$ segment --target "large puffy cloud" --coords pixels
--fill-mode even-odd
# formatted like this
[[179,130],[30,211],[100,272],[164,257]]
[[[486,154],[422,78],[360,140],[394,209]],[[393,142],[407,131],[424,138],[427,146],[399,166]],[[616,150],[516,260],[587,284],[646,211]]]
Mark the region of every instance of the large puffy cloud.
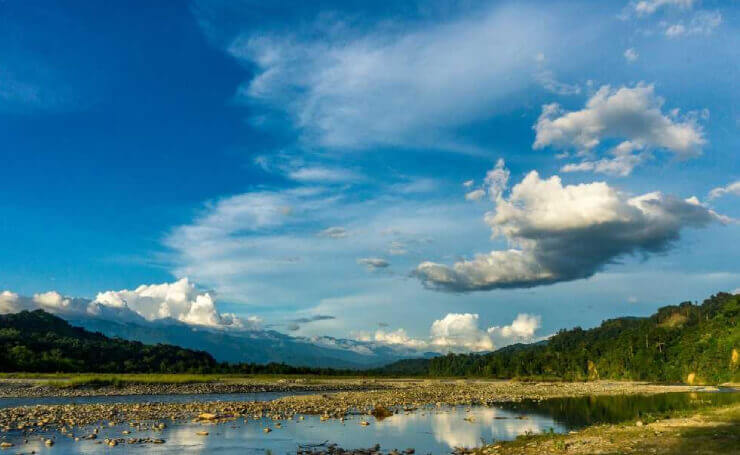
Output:
[[532,341],[535,337],[535,333],[541,326],[541,317],[538,315],[532,315],[523,313],[518,315],[510,325],[502,326],[494,326],[487,329],[487,333],[491,336],[495,343],[500,344],[502,340],[509,343],[514,342],[523,342]]
[[607,140],[621,140],[621,144],[613,150],[614,157],[611,167],[608,161],[583,160],[581,168],[625,175],[644,159],[643,151],[654,148],[667,149],[682,159],[699,155],[705,142],[703,131],[693,114],[679,118],[676,110],[669,116],[662,112],[664,101],[655,94],[653,85],[640,83],[632,87],[623,87],[616,89],[603,85],[587,102],[583,109],[565,113],[558,104],[545,105],[535,126],[536,136],[533,146],[536,150],[549,146],[566,151],[575,150],[582,156],[589,157],[600,144]]
[[175,282],[140,286],[133,290],[107,291],[98,293],[94,300],[66,297],[55,291],[36,294],[32,297],[24,297],[9,291],[0,292],[0,313],[12,313],[24,310],[41,309],[64,316],[100,317],[117,320],[145,320],[152,321],[169,318],[188,324],[218,328],[257,329],[261,321],[253,316],[243,320],[232,314],[218,312],[213,297],[207,292],[201,292],[186,277]]
[[232,314],[221,314],[216,309],[214,300],[209,292],[201,293],[186,277],[173,283],[167,283],[148,285],[142,285],[133,290],[108,291],[100,293],[96,296],[95,302],[111,307],[128,308],[149,320],[168,318],[172,318],[188,324],[216,327],[243,327],[242,321]]
[[494,345],[487,333],[478,327],[478,323],[479,315],[467,313],[461,314],[451,313],[439,320],[434,321],[430,329],[431,341],[432,345],[445,350],[488,351],[493,349]]
[[452,267],[429,261],[420,263],[413,273],[429,288],[461,292],[502,288],[528,287],[589,277],[620,257],[629,254],[647,254],[665,251],[678,239],[681,230],[688,227],[701,228],[714,221],[726,220],[702,205],[694,198],[684,200],[656,192],[630,198],[603,182],[564,186],[559,176],[543,179],[533,170],[518,184],[513,187],[508,197],[500,196],[495,200],[495,210],[484,217],[495,236],[503,236],[513,248],[505,250],[497,250],[455,263]]

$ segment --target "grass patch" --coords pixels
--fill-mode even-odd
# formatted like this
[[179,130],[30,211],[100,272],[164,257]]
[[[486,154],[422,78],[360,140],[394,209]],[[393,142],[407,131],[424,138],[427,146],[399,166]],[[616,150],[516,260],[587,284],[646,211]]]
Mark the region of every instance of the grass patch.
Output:
[[102,374],[100,375],[75,375],[67,378],[59,379],[50,379],[47,384],[55,387],[64,388],[99,387],[112,387],[121,388],[130,385],[152,385],[175,384],[188,384],[216,382],[220,379],[217,375],[161,374],[132,374],[122,375]]

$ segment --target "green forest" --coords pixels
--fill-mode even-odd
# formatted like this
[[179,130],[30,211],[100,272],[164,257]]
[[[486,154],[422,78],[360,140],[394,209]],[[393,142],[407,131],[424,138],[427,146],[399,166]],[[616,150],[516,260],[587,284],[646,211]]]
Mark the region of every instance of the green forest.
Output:
[[534,378],[572,380],[621,379],[673,382],[718,383],[740,380],[738,352],[740,348],[740,329],[737,324],[740,311],[740,296],[721,292],[698,305],[688,302],[661,308],[649,318],[621,318],[604,321],[600,326],[589,330],[578,328],[560,331],[545,343],[512,346],[489,354],[447,355],[431,359],[426,365],[426,374],[433,376],[481,376],[499,378]]
[[409,359],[364,372],[288,366],[284,364],[220,364],[208,353],[163,344],[151,345],[109,337],[71,326],[64,320],[40,310],[0,316],[0,369],[5,372],[170,373],[310,374],[323,375],[357,374],[406,376],[419,375],[438,377],[463,376],[474,377],[571,380],[621,379],[667,382],[711,383],[740,382],[740,330],[738,323],[740,296],[720,292],[698,305],[688,302],[661,308],[652,316],[645,318],[626,317],[604,321],[599,327],[585,330],[578,327],[560,331],[545,342],[512,345],[487,354],[450,354],[429,359]]
[[0,372],[77,373],[230,373],[253,374],[343,374],[347,372],[335,370],[305,368],[273,363],[264,365],[219,363],[207,352],[191,350],[167,344],[148,345],[138,342],[108,337],[102,334],[71,326],[67,321],[41,310],[0,315]]

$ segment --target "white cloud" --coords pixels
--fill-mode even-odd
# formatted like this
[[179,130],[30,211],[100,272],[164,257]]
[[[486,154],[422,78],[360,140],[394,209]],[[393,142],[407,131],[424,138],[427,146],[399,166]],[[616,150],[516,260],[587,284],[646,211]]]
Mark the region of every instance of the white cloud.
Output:
[[629,48],[624,51],[624,56],[627,61],[627,62],[632,63],[636,61],[639,57],[639,55],[637,51],[633,48]]
[[556,79],[552,71],[548,70],[543,70],[535,76],[536,79],[545,90],[558,95],[576,95],[581,93],[581,87],[576,84],[570,84],[559,81]]
[[302,182],[333,183],[355,182],[361,179],[361,176],[349,170],[340,168],[331,168],[318,166],[312,167],[303,167],[289,171],[287,175],[290,179]]
[[494,349],[493,342],[486,332],[478,327],[478,314],[464,313],[466,314],[448,313],[444,318],[434,321],[430,329],[430,333],[431,337],[430,344],[444,351],[489,351]]
[[484,184],[491,200],[496,200],[507,187],[510,176],[510,171],[505,166],[505,161],[501,158],[499,158],[494,168],[488,171],[484,180]]
[[495,202],[495,211],[487,214],[485,218],[495,236],[502,236],[514,247],[507,250],[497,250],[455,263],[452,267],[430,261],[422,262],[413,273],[429,288],[460,292],[506,288],[528,287],[589,277],[621,256],[632,254],[646,255],[667,250],[678,239],[681,230],[688,227],[701,228],[713,222],[727,220],[693,200],[684,200],[654,192],[635,197],[628,197],[603,182],[564,186],[558,176],[543,180],[536,171],[532,171],[518,184],[513,187],[508,198],[501,196]]
[[686,10],[691,9],[696,2],[696,0],[641,0],[630,4],[638,16],[651,15],[660,9],[666,7],[673,7],[679,9]]
[[[276,307],[294,306],[296,302],[316,302],[328,296],[350,295],[365,287],[370,288],[379,287],[379,280],[399,280],[403,278],[387,273],[367,274],[357,263],[357,258],[382,258],[388,262],[385,253],[394,254],[394,264],[406,268],[413,266],[411,255],[396,254],[404,251],[413,252],[414,257],[447,242],[459,244],[461,236],[471,239],[475,235],[486,237],[485,229],[458,222],[479,211],[463,201],[453,202],[427,198],[420,201],[388,190],[387,185],[357,198],[354,192],[330,190],[325,188],[303,187],[279,190],[257,190],[208,203],[190,223],[173,229],[164,241],[171,252],[164,258],[170,262],[173,276],[185,276],[202,285],[218,291],[220,297],[234,303]],[[351,242],[316,235],[329,227],[341,227],[351,234]],[[333,229],[330,233],[341,235],[341,230]]]
[[10,291],[5,290],[5,291],[0,292],[0,314],[14,313],[17,312],[22,311],[22,307],[20,303],[19,295]]
[[462,183],[465,188],[471,188],[474,184],[474,180],[468,180]]
[[712,189],[709,193],[708,197],[710,200],[718,198],[728,194],[731,195],[740,196],[740,179],[727,185],[723,187],[719,187]]
[[187,324],[218,328],[257,329],[261,322],[259,318],[251,316],[244,321],[231,314],[218,312],[211,294],[207,292],[200,292],[186,277],[175,282],[140,286],[133,290],[107,291],[98,293],[94,300],[66,297],[55,291],[35,294],[29,298],[7,291],[0,292],[0,313],[12,313],[24,310],[40,309],[64,316],[100,317],[115,320],[141,320],[141,318],[151,321],[171,318]]
[[57,292],[53,291],[43,293],[35,294],[33,297],[33,302],[37,304],[41,307],[46,309],[59,310],[64,310],[70,306],[71,300],[63,297],[62,295]]
[[325,229],[319,232],[318,235],[322,237],[327,237],[336,239],[345,238],[349,235],[345,228],[337,226],[333,226]]
[[393,345],[400,345],[408,348],[419,349],[425,349],[428,345],[427,343],[421,340],[414,339],[409,337],[404,329],[398,329],[394,331],[377,330],[372,338],[373,341],[384,344]]
[[[702,128],[697,122],[696,115],[688,115],[681,119],[677,118],[677,111],[669,115],[662,114],[663,99],[655,95],[653,85],[640,83],[632,87],[623,87],[616,89],[603,85],[587,102],[585,107],[579,111],[565,112],[556,104],[545,105],[535,126],[536,136],[533,148],[540,149],[549,146],[562,150],[576,150],[579,155],[586,157],[591,156],[596,148],[605,140],[615,139],[622,140],[622,144],[614,150],[616,154],[620,154],[620,148],[642,149],[659,148],[673,152],[678,158],[689,158],[699,155],[702,147],[706,142]],[[618,169],[616,173],[630,172],[632,166],[642,160],[624,155],[616,163],[602,162],[601,166],[603,170],[615,165]],[[592,168],[597,169],[597,164],[593,163]]]
[[99,293],[95,298],[94,302],[111,307],[130,309],[148,320],[171,318],[188,324],[215,327],[244,327],[243,321],[231,314],[221,314],[216,310],[214,298],[207,292],[200,292],[186,277],[173,283],[142,285],[133,290],[108,291]]
[[455,144],[452,136],[444,131],[491,114],[506,97],[526,88],[532,82],[526,77],[512,77],[512,74],[532,74],[531,56],[554,41],[547,38],[551,32],[540,24],[546,13],[520,6],[516,8],[499,7],[486,12],[440,24],[414,25],[386,22],[373,29],[353,28],[351,23],[323,18],[310,30],[301,29],[293,34],[257,34],[250,30],[234,38],[226,50],[235,58],[257,69],[256,76],[238,90],[237,99],[251,104],[258,103],[287,113],[303,134],[303,139],[322,146],[340,148],[364,148],[380,145],[401,145],[465,149],[465,144]]
[[541,326],[541,317],[537,315],[519,314],[510,325],[502,326],[493,326],[487,329],[480,329],[479,324],[479,315],[468,313],[449,313],[444,317],[434,321],[431,326],[428,339],[418,339],[410,337],[403,328],[392,331],[384,330],[378,330],[373,334],[358,334],[358,340],[367,342],[371,341],[392,346],[401,346],[419,351],[427,350],[444,353],[449,352],[473,352],[490,351],[513,343],[534,341],[535,333]]
[[485,190],[481,189],[476,189],[465,194],[465,199],[471,201],[477,201],[483,198],[486,194]]
[[541,326],[541,317],[538,315],[533,315],[522,313],[517,315],[516,319],[509,325],[500,327],[496,326],[488,328],[487,332],[498,345],[503,343],[510,344],[518,342],[530,342],[535,338],[535,333]]
[[579,163],[571,163],[564,165],[561,169],[562,172],[567,172],[588,171],[620,176],[626,176],[630,175],[633,169],[645,161],[650,157],[649,153],[642,150],[642,147],[630,141],[624,141],[608,152],[614,157],[595,160],[584,160]]
[[665,35],[671,38],[675,38],[683,36],[709,35],[722,24],[722,14],[718,11],[698,11],[685,26],[683,22],[672,24],[666,24]]
[[357,260],[357,264],[364,265],[370,270],[386,268],[390,265],[387,260],[380,258],[371,257],[367,258],[361,258]]
[[487,193],[491,200],[496,200],[507,187],[510,176],[510,172],[505,166],[505,161],[500,157],[493,168],[487,172],[482,184],[480,188],[469,192],[465,196],[466,200],[481,200]]
[[681,36],[685,34],[686,34],[686,27],[682,24],[674,24],[669,26],[668,26],[665,31],[665,35],[669,37],[674,37]]

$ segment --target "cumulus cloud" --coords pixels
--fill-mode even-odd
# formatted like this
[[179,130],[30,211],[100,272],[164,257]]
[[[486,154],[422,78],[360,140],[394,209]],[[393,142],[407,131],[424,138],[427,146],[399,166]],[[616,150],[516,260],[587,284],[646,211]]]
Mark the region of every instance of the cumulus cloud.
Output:
[[590,277],[608,264],[626,255],[635,254],[647,255],[668,250],[679,237],[681,230],[689,227],[701,228],[715,221],[727,220],[703,206],[695,198],[686,200],[656,192],[629,198],[603,182],[564,186],[559,176],[543,179],[533,170],[519,183],[512,188],[508,197],[500,196],[495,202],[495,211],[486,214],[485,220],[492,230],[494,236],[503,236],[513,248],[477,255],[472,259],[460,261],[451,266],[428,261],[420,263],[413,273],[425,286],[435,289],[460,292],[506,288],[522,288]]
[[361,258],[357,260],[358,264],[366,266],[370,270],[381,269],[386,268],[390,265],[388,261],[384,259],[380,258],[372,257],[367,258]]
[[257,317],[251,316],[244,321],[232,314],[218,312],[213,297],[207,292],[200,292],[186,277],[175,282],[140,286],[133,290],[107,291],[98,293],[94,300],[66,297],[55,291],[35,294],[31,297],[23,297],[9,291],[0,292],[0,313],[10,313],[26,310],[40,309],[64,316],[77,316],[100,317],[118,320],[145,320],[152,321],[171,318],[186,324],[219,328],[258,329],[262,321]]
[[639,57],[639,55],[637,51],[633,48],[629,48],[624,51],[624,58],[630,63],[635,62]]
[[681,157],[689,157],[697,155],[705,141],[702,130],[692,117],[681,121],[670,117],[662,113],[663,99],[655,95],[654,86],[650,84],[639,83],[633,87],[623,87],[615,89],[607,85],[602,87],[588,100],[583,110],[569,112],[564,112],[557,103],[543,106],[542,114],[535,125],[536,137],[533,147],[537,149],[550,146],[562,149],[591,150],[598,146],[604,139],[625,139],[641,146],[650,146],[668,149]]
[[498,345],[504,342],[510,344],[518,342],[529,342],[533,340],[535,336],[535,332],[541,327],[541,317],[538,315],[532,315],[523,313],[517,315],[516,319],[509,325],[503,326],[494,326],[487,329],[487,332]]
[[393,345],[400,345],[404,347],[418,349],[424,349],[427,347],[427,343],[422,340],[413,339],[409,337],[404,329],[398,329],[394,331],[387,331],[380,329],[373,334],[372,341],[374,341],[382,344]]
[[443,350],[449,350],[453,351],[460,350],[477,352],[478,351],[488,351],[493,350],[494,346],[492,340],[485,331],[480,329],[478,325],[479,314],[463,313],[465,314],[451,313],[439,320],[435,320],[430,329],[431,345]]
[[715,199],[721,197],[725,195],[731,195],[740,196],[740,179],[727,185],[723,187],[719,187],[712,189],[709,193],[708,197],[710,200]]
[[532,342],[535,338],[535,333],[540,327],[541,318],[537,315],[519,314],[511,324],[504,326],[493,326],[483,330],[479,325],[479,315],[468,313],[449,313],[444,317],[434,321],[431,325],[428,338],[422,339],[410,337],[404,329],[390,330],[379,329],[372,334],[364,333],[358,336],[359,341],[372,342],[394,346],[400,346],[418,351],[425,350],[443,353],[450,352],[475,352],[490,351],[511,344],[521,342]]
[[[527,77],[511,77],[512,73],[527,75],[532,72],[530,56],[551,45],[550,30],[540,24],[546,13],[520,6],[516,8],[495,8],[466,17],[455,18],[446,23],[402,24],[386,22],[375,27],[353,27],[351,22],[335,16],[318,20],[315,27],[307,26],[292,33],[256,33],[249,29],[230,41],[226,51],[238,60],[256,69],[255,77],[241,86],[236,98],[251,105],[259,104],[287,113],[309,143],[332,148],[366,148],[379,145],[419,145],[465,149],[465,144],[453,144],[453,136],[444,131],[467,123],[498,108],[499,102],[531,84]],[[563,87],[553,81],[553,88],[560,91]]]
[[319,232],[318,235],[324,237],[334,238],[335,239],[344,238],[348,236],[348,232],[345,228],[337,226],[333,226],[325,229]]
[[215,327],[243,327],[245,323],[232,314],[220,313],[216,310],[214,298],[207,292],[200,292],[186,277],[173,283],[167,283],[148,285],[142,285],[133,290],[108,291],[99,293],[93,301],[107,306],[130,309],[149,320],[172,318],[188,324]]
[[19,295],[8,290],[0,292],[0,314],[15,313],[23,310],[19,302],[20,302]]
[[[655,94],[653,85],[640,83],[632,87],[623,87],[615,89],[609,86],[602,86],[587,102],[583,109],[566,113],[557,103],[543,106],[542,112],[534,127],[536,136],[533,148],[538,149],[550,146],[565,151],[575,150],[581,156],[591,156],[596,148],[606,140],[623,140],[622,145],[613,149],[616,154],[622,149],[627,148],[631,150],[657,148],[668,150],[683,159],[699,155],[702,147],[706,142],[702,128],[698,123],[695,115],[688,115],[678,119],[677,110],[666,116],[662,111],[664,100]],[[623,163],[615,163],[621,172],[632,167]],[[585,161],[582,166],[595,168],[596,164]],[[603,163],[608,167],[609,162]]]

